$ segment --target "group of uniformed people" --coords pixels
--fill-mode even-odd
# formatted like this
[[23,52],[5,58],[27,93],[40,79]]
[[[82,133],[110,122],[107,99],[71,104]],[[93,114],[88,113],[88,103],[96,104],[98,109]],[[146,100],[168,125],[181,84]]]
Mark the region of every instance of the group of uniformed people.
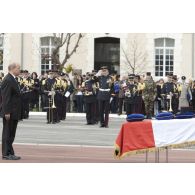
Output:
[[122,114],[122,107],[123,103],[125,104],[124,109],[126,112],[126,114],[139,113],[145,114],[149,120],[153,115],[163,111],[170,111],[175,114],[180,111],[185,110],[191,110],[195,112],[195,81],[192,80],[187,83],[186,81],[186,77],[182,76],[179,81],[176,75],[168,74],[166,83],[162,78],[156,82],[153,79],[150,72],[147,72],[145,78],[138,75],[130,74],[128,78],[124,77],[119,81],[117,79],[114,83],[114,88],[119,90],[114,92],[113,97],[118,98],[118,111],[119,115]]
[[[77,106],[81,111],[83,109],[79,103],[84,101],[84,110],[86,114],[87,125],[92,125],[100,122],[100,127],[108,127],[109,117],[110,112],[119,114],[120,116],[124,110],[126,114],[139,113],[145,114],[148,119],[151,119],[153,115],[164,110],[176,113],[182,109],[191,106],[194,112],[195,110],[195,80],[187,84],[185,76],[181,77],[181,81],[179,83],[176,75],[167,74],[167,83],[161,78],[157,83],[153,79],[150,72],[147,72],[145,77],[139,75],[131,74],[126,77],[124,76],[120,79],[120,75],[112,74],[110,75],[107,67],[103,65],[98,72],[94,71],[86,73],[85,77],[78,77],[76,86],[66,73],[55,71],[50,71],[39,79],[35,71],[30,75],[27,70],[22,71],[17,79],[21,92],[22,96],[22,119],[27,119],[29,116],[29,110],[37,109],[40,107],[47,112],[47,123],[56,123],[66,119],[67,104],[70,100],[71,95],[75,94],[77,100]],[[0,83],[2,80],[4,75],[0,74]]]

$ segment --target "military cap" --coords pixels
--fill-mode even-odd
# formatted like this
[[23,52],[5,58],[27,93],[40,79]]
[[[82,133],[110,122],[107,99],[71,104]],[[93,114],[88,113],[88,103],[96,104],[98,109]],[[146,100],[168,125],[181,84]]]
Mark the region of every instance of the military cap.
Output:
[[186,80],[186,77],[184,76],[181,77],[182,80]]
[[151,76],[151,72],[146,72],[147,77],[148,76]]
[[135,78],[135,74],[129,74],[129,79],[131,79],[131,80]]
[[177,80],[177,75],[173,75],[172,79],[175,80]]
[[168,73],[167,76],[168,77],[172,77],[174,75],[172,73]]
[[140,79],[140,75],[135,75],[136,78]]
[[48,72],[49,74],[53,74],[55,72],[53,70],[49,70]]
[[92,70],[92,73],[97,73],[97,70]]
[[129,77],[130,80],[134,80],[134,77],[130,76]]

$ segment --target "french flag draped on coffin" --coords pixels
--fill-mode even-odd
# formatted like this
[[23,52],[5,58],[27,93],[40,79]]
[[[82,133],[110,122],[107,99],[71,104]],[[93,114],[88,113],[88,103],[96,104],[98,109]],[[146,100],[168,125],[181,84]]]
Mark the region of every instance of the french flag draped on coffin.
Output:
[[190,119],[186,119],[160,120],[150,120],[131,122],[127,122],[123,124],[115,142],[115,157],[121,158],[128,154],[132,154],[141,153],[147,151],[151,151],[157,148],[163,148],[167,147],[174,148],[178,148],[183,147],[189,145],[195,145],[195,118]]

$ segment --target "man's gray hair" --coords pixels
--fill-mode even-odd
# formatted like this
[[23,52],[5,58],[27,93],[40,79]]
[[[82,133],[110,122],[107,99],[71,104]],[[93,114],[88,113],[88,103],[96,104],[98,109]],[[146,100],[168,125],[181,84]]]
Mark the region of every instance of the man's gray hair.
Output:
[[11,63],[8,67],[8,71],[10,71],[14,69],[15,67],[16,69],[16,66],[20,64],[16,63]]

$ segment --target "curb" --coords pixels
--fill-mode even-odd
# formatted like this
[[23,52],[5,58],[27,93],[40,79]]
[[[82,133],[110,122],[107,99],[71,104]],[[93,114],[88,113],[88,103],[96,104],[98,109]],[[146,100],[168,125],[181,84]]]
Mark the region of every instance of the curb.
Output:
[[[66,116],[73,117],[86,117],[86,114],[84,113],[67,113]],[[46,116],[46,112],[29,112],[29,116]],[[112,118],[126,118],[126,115],[120,115],[120,116],[117,114],[109,114],[109,117]]]

